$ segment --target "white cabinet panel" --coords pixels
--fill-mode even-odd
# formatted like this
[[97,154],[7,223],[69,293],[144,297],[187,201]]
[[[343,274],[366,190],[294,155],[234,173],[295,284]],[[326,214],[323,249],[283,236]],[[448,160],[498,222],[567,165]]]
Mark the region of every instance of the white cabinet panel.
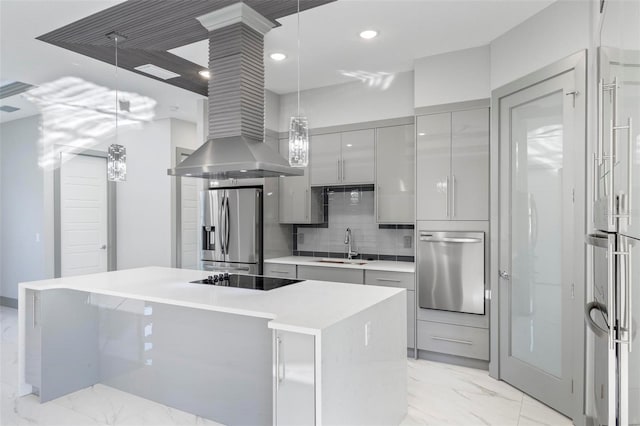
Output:
[[414,219],[415,181],[415,133],[413,124],[381,128],[377,128],[376,149],[376,215],[378,223],[413,223]]
[[281,426],[290,425],[315,425],[315,336],[277,330],[275,334],[275,379],[276,396],[275,425]]
[[416,162],[417,184],[417,220],[449,220],[447,185],[450,175],[451,141],[451,113],[446,113],[421,116],[417,118],[417,158]]
[[489,220],[488,206],[489,198],[489,110],[485,108],[473,110],[452,112],[452,123],[451,156],[452,154],[450,188],[451,212],[450,217],[454,220]]
[[374,129],[366,129],[362,130],[345,132],[341,133],[341,144],[340,183],[345,184],[372,183],[374,179],[375,141],[375,133]]
[[310,156],[309,165],[311,180],[311,185],[334,185],[340,183],[341,139],[341,133],[334,133],[332,134],[315,135],[310,137]]

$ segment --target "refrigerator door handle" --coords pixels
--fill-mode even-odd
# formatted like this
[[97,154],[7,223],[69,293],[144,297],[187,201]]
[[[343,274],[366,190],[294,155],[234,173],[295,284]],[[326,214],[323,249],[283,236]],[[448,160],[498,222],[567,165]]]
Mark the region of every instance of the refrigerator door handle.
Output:
[[218,238],[220,246],[220,251],[223,256],[224,254],[224,249],[223,230],[224,226],[223,225],[222,219],[223,215],[222,215],[224,204],[224,191],[222,194],[222,199],[220,207],[218,211],[218,227],[219,229],[217,230]]
[[230,230],[230,216],[229,199],[226,195],[225,212],[226,216],[225,221],[225,232],[226,236],[225,245],[225,251],[228,256],[229,252]]
[[595,301],[592,301],[585,306],[585,321],[587,325],[592,332],[599,337],[603,337],[609,334],[609,328],[605,329],[601,327],[595,322],[591,316],[591,312],[594,310],[601,312],[606,318],[608,314],[606,305]]

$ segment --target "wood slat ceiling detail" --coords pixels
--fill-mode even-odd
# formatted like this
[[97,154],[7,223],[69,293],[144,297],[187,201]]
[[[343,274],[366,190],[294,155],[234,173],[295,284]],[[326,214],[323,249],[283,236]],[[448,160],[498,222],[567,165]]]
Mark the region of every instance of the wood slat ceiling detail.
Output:
[[[130,0],[99,12],[38,37],[36,39],[115,65],[114,42],[105,36],[112,31],[124,35],[127,39],[118,43],[118,66],[133,72],[206,96],[208,92],[208,82],[197,73],[205,68],[168,52],[168,50],[209,38],[208,31],[197,21],[197,17],[239,2],[238,0]],[[244,0],[246,4],[279,26],[275,20],[297,12],[297,0]],[[180,77],[164,80],[133,69],[149,63],[177,73]],[[301,12],[336,0],[300,0]]]

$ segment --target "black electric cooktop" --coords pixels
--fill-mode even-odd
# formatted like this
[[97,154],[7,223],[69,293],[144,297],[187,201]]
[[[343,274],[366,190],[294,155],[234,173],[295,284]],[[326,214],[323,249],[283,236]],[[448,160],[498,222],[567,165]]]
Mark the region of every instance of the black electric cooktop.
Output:
[[191,283],[241,288],[259,290],[270,290],[303,281],[299,280],[280,278],[251,275],[241,275],[237,274],[219,273],[221,274],[211,275],[205,279],[193,281]]

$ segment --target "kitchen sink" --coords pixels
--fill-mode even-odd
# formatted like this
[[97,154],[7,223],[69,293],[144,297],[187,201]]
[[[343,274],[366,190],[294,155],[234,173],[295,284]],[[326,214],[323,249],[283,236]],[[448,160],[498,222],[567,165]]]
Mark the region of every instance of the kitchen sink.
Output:
[[360,259],[349,259],[329,258],[322,258],[324,259],[316,260],[316,262],[323,263],[343,264],[360,265],[364,265],[368,263],[368,261]]

